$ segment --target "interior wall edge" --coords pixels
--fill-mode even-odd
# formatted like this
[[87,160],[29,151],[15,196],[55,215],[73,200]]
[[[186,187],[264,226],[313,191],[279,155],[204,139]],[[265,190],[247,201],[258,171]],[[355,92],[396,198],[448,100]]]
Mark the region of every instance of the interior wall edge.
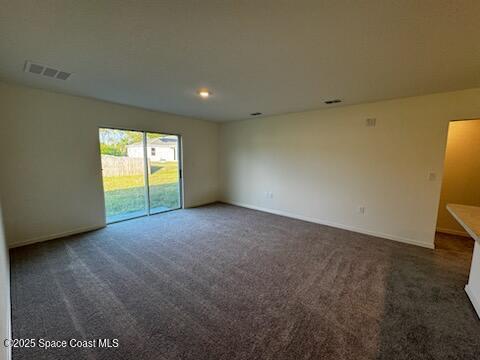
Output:
[[[80,234],[105,228],[108,224],[105,223],[93,226],[85,227],[59,233],[45,235],[29,239],[19,241],[9,242],[7,247],[10,249],[28,245],[66,237]],[[219,199],[214,201],[204,203],[200,202],[201,203],[182,207],[185,209],[190,209],[212,204],[219,202]],[[160,216],[163,214],[159,213],[160,214],[154,214],[151,216]]]
[[470,236],[467,232],[454,229],[445,228],[437,227],[436,230],[438,232],[452,235],[456,235],[466,237],[470,237]]
[[11,245],[37,242],[68,235],[100,226],[105,220],[105,212],[99,146],[98,129],[102,127],[140,130],[180,135],[182,139],[183,173],[183,198],[185,207],[200,205],[218,200],[218,153],[219,124],[215,122],[148,110],[77,96],[64,94],[0,81],[0,161],[2,168],[0,175],[0,193],[2,200],[5,232]]
[[222,200],[224,203],[246,208],[260,211],[282,216],[332,227],[372,236],[408,244],[422,247],[430,249],[434,249],[434,244],[431,242],[421,242],[416,240],[398,236],[379,232],[372,231],[358,227],[346,225],[324,220],[318,218],[296,214],[286,211],[268,208],[237,202],[236,201]]
[[[204,202],[200,202],[197,204],[189,204],[188,206],[184,206],[183,209],[191,209],[200,207],[205,206],[212,204],[213,204],[220,202],[224,202],[219,199],[221,198],[218,198],[212,201]],[[159,214],[157,215],[162,215],[160,214]]]
[[447,209],[447,204],[460,204],[472,206],[480,206],[480,160],[478,155],[480,152],[480,119],[477,118],[473,119],[451,121],[449,124],[446,149],[445,154],[444,167],[437,219],[436,227],[448,230],[455,230],[461,234],[465,233],[465,229],[455,220]]
[[69,231],[58,233],[45,235],[29,239],[18,241],[9,242],[8,245],[9,249],[28,245],[41,242],[52,240],[56,239],[70,236],[101,229],[107,226],[106,224],[101,224],[99,225],[91,226],[87,227],[79,228]]
[[10,262],[6,238],[4,230],[2,205],[0,203],[0,339],[1,343],[0,354],[0,359],[10,360],[12,356],[11,347],[9,346],[4,346],[4,340],[11,339],[12,337],[12,316],[11,312],[10,271]]
[[467,294],[476,312],[478,317],[480,318],[480,299],[477,298],[472,290],[468,284],[466,285],[465,286],[465,291]]
[[[113,106],[124,107],[135,111],[150,112],[156,114],[160,114],[171,117],[176,117],[182,119],[182,118],[207,123],[220,124],[220,121],[188,115],[182,115],[170,112],[152,109],[145,107],[138,106],[95,97],[77,93],[71,93],[55,89],[29,85],[19,82],[8,80],[10,79],[0,78],[0,84],[2,83],[8,86],[30,89],[59,95],[69,97],[82,99],[86,101],[96,102],[100,104],[108,104]],[[170,135],[178,135],[173,133]],[[130,130],[137,130],[135,129],[127,129]]]
[[[480,88],[468,89],[385,101],[265,117],[259,119],[225,123],[221,125],[220,160],[222,198],[238,203],[308,215],[320,220],[327,219],[333,223],[362,228],[392,238],[416,242],[433,248],[443,175],[448,128],[452,120],[478,118],[480,114]],[[366,126],[366,119],[376,118],[376,127]]]

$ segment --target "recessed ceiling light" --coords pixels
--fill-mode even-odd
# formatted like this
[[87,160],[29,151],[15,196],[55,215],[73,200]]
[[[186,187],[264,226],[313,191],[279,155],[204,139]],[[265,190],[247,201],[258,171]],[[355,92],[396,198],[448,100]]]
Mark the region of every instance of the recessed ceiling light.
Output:
[[205,99],[212,95],[212,93],[207,89],[199,89],[198,92],[197,92],[200,97]]

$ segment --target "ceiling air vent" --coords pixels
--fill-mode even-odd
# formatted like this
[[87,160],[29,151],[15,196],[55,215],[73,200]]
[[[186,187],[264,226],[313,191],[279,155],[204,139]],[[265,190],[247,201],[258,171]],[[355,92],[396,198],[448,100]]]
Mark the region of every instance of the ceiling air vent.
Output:
[[30,61],[26,61],[24,71],[27,72],[52,78],[63,80],[67,80],[72,74],[72,73],[61,70],[54,67],[37,63],[34,63]]
[[324,101],[324,103],[329,105],[332,104],[340,103],[342,101],[339,99],[332,99],[334,100],[330,100]]

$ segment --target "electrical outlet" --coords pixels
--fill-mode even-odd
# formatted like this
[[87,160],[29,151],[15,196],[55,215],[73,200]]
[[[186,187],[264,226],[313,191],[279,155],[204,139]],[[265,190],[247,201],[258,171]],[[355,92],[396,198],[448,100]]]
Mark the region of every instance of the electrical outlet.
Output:
[[367,118],[365,122],[367,127],[375,127],[376,125],[376,118]]
[[272,199],[273,197],[273,192],[265,192],[265,197],[268,199]]
[[436,179],[436,173],[432,172],[430,172],[428,176],[428,180],[431,181],[435,181]]
[[358,213],[362,214],[363,215],[364,215],[366,211],[366,207],[362,206],[359,206],[358,209]]

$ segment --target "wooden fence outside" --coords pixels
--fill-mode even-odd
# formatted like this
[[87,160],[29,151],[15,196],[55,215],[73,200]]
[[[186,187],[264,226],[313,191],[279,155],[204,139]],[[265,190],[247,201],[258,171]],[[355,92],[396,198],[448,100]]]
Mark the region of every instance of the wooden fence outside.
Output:
[[[114,176],[122,176],[143,175],[144,171],[144,162],[143,158],[135,158],[123,156],[102,155],[101,157],[103,176],[107,177]],[[148,171],[150,174],[150,161],[148,160]]]

